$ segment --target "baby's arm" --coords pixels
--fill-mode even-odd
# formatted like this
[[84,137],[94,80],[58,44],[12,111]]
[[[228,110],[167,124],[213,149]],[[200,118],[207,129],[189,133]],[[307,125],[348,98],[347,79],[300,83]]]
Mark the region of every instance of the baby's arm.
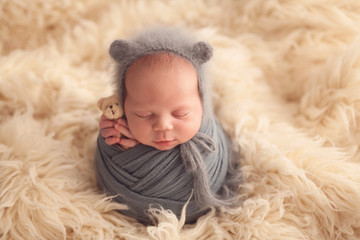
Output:
[[[139,144],[139,142],[134,138],[129,129],[126,120],[121,118],[115,121],[107,119],[103,114],[100,121],[99,126],[101,130],[101,135],[105,138],[105,142],[109,145],[119,144],[121,147],[126,148],[131,148]],[[118,136],[122,136],[121,138]]]

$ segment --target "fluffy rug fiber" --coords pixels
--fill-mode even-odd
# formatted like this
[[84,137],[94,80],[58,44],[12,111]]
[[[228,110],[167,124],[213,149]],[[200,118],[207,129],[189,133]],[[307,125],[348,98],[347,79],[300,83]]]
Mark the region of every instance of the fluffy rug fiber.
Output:
[[[79,1],[15,0],[2,0],[0,6],[0,239],[257,239],[360,239],[360,1],[266,0],[237,1],[225,0],[121,1],[83,0]],[[241,167],[244,183],[239,189],[239,198],[243,199],[242,207],[214,209],[192,225],[185,225],[168,211],[153,211],[159,221],[159,225],[146,227],[115,211],[123,206],[97,192],[93,159],[100,113],[96,106],[97,99],[112,93],[112,63],[108,54],[108,47],[114,39],[127,37],[144,28],[158,24],[185,27],[214,46],[215,52],[210,68],[216,114],[232,139],[235,149],[241,149]]]

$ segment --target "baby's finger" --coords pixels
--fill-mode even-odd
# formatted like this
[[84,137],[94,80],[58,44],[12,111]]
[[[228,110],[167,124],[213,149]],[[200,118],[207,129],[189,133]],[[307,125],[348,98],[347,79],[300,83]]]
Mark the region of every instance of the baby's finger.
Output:
[[105,139],[105,143],[109,145],[113,145],[119,143],[120,138],[115,136],[116,137],[110,137]]
[[139,144],[139,142],[133,139],[129,139],[121,138],[119,142],[120,145],[127,148],[131,148],[134,147]]
[[121,133],[114,128],[104,128],[106,129],[102,129],[101,132],[101,136],[105,138],[114,137],[121,135],[119,134]]
[[119,118],[117,121],[118,124],[121,125],[122,125],[128,128],[128,126],[127,121],[123,118]]
[[118,131],[123,135],[130,139],[134,139],[134,137],[128,128],[124,126],[119,124],[115,124],[114,128]]
[[117,123],[113,122],[115,121],[109,120],[105,119],[107,120],[101,120],[99,123],[99,128],[101,129],[110,128],[114,128],[114,125]]
[[100,120],[103,121],[103,120],[107,120],[106,116],[103,114],[102,113]]

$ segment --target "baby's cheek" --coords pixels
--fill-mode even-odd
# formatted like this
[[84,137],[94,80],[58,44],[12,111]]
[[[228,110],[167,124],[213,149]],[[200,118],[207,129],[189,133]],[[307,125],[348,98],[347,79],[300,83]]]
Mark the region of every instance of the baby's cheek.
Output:
[[146,136],[146,126],[144,126],[144,124],[140,122],[135,119],[133,120],[128,120],[129,122],[129,129],[132,134],[136,140],[142,143],[144,143]]
[[137,129],[136,124],[133,119],[129,118],[127,118],[128,126],[129,129],[132,134],[132,135],[136,135]]
[[200,123],[196,122],[186,122],[188,123],[183,123],[181,127],[180,135],[181,135],[182,142],[185,142],[189,140],[194,137],[199,130],[200,126]]

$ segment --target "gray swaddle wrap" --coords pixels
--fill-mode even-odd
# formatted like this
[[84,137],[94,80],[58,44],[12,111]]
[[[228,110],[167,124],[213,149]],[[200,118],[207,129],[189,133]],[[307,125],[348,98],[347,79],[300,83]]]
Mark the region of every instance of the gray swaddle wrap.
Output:
[[160,51],[167,51],[181,56],[188,60],[197,69],[200,96],[203,104],[203,116],[200,130],[191,140],[167,151],[161,151],[149,146],[140,144],[128,150],[123,151],[116,147],[107,145],[103,137],[99,134],[95,159],[95,163],[99,187],[109,195],[116,196],[114,200],[127,205],[130,210],[121,210],[122,213],[135,218],[142,223],[149,224],[153,223],[145,211],[151,206],[158,205],[173,212],[179,217],[184,206],[193,192],[193,196],[190,200],[186,209],[186,223],[192,223],[200,216],[205,213],[210,206],[233,205],[233,199],[220,194],[227,194],[229,191],[222,191],[227,173],[231,151],[231,145],[228,138],[219,124],[214,114],[208,85],[205,80],[203,65],[212,57],[212,49],[209,44],[195,41],[177,29],[158,28],[142,33],[130,41],[118,40],[113,43],[110,48],[110,54],[117,63],[117,75],[116,80],[118,92],[123,107],[125,95],[125,75],[128,68],[137,58]]

